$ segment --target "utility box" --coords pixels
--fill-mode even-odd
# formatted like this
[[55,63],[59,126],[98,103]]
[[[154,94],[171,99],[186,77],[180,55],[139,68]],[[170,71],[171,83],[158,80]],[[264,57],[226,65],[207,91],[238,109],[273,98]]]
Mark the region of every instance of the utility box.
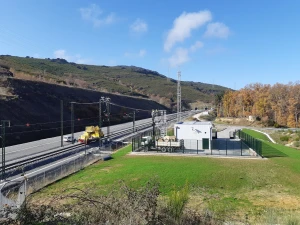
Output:
[[180,140],[184,139],[184,147],[187,149],[195,149],[200,150],[211,149],[212,131],[213,126],[211,122],[204,122],[192,121],[190,122],[180,122],[175,124],[174,127],[174,133],[177,139]]

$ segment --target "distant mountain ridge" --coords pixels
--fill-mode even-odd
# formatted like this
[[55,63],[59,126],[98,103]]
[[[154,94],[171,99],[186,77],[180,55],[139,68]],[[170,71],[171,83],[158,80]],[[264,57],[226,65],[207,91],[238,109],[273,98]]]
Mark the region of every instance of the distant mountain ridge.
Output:
[[[6,69],[6,72],[11,72],[15,78],[40,81],[88,89],[110,93],[114,93],[147,98],[154,100],[170,108],[175,108],[177,99],[177,81],[167,77],[155,71],[134,66],[101,66],[78,64],[60,58],[54,59],[47,58],[45,59],[40,59],[29,57],[21,57],[2,55],[0,57],[0,69]],[[182,81],[182,106],[189,109],[191,103],[201,103],[206,104],[212,102],[214,95],[230,89],[221,86],[189,81]]]

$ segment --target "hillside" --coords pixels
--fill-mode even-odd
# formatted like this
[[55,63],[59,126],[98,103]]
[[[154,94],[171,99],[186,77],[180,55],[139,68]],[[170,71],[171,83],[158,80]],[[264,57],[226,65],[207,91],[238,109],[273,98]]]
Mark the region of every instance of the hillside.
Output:
[[[111,98],[111,102],[120,105],[128,107],[148,110],[150,111],[140,111],[136,112],[136,119],[150,118],[152,109],[165,109],[167,108],[151,100],[111,94],[78,88],[61,86],[56,84],[50,84],[43,82],[24,80],[12,78],[1,78],[0,86],[0,90],[4,89],[10,93],[6,95],[0,95],[0,120],[10,120],[11,124],[11,128],[6,128],[6,144],[8,145],[21,143],[60,135],[60,101],[63,100],[64,128],[64,133],[71,133],[71,106],[70,102],[79,102],[83,103],[90,102],[98,102],[100,97],[102,96]],[[86,125],[96,125],[100,122],[98,118],[99,113],[98,104],[91,105],[74,105],[75,131],[82,131]],[[123,107],[111,106],[111,125],[125,122],[132,121],[132,110]],[[107,126],[107,118],[105,114],[106,107],[103,103],[102,110],[103,126]]]
[[[170,108],[176,105],[177,82],[173,79],[170,79],[165,76],[153,71],[133,66],[101,66],[85,65],[68,62],[63,59],[39,59],[28,57],[3,56],[3,54],[0,58],[0,68],[8,68],[9,72],[13,73],[14,77],[22,79],[37,80],[45,82],[83,88],[105,92],[122,94],[147,98],[154,100]],[[182,96],[183,106],[188,108],[190,103],[200,102],[205,103],[212,102],[213,95],[229,89],[224,87],[216,85],[212,85],[198,82],[192,82],[182,81]]]

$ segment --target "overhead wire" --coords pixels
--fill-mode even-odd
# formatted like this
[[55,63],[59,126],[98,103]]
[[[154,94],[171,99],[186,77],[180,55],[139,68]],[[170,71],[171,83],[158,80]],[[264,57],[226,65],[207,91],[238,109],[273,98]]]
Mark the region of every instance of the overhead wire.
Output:
[[152,112],[152,110],[148,110],[135,108],[124,106],[114,103],[111,102],[110,104],[115,106],[125,108],[134,110],[139,111]]
[[[61,121],[56,121],[52,122],[38,123],[32,124],[28,123],[29,125],[29,126],[43,125],[57,123],[61,123]],[[27,124],[21,124],[23,125],[19,124],[21,125],[14,125],[9,127],[20,127],[25,126],[29,127],[28,126]],[[99,118],[97,117],[87,117],[85,118],[78,118],[81,120],[85,120],[95,118]],[[66,122],[71,122],[71,120],[64,120],[63,122],[65,123]],[[76,120],[78,120],[77,118]]]

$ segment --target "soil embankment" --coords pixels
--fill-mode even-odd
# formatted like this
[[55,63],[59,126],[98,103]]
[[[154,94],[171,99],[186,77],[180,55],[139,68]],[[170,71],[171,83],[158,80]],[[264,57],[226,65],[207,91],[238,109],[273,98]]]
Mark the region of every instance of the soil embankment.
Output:
[[[148,117],[152,114],[149,112],[153,109],[167,109],[156,102],[150,100],[106,93],[93,91],[77,88],[73,88],[57,85],[40,82],[8,78],[5,82],[5,86],[9,87],[14,96],[8,98],[7,96],[0,98],[0,120],[10,120],[11,124],[11,128],[6,128],[6,141],[7,145],[17,144],[44,138],[60,135],[60,122],[61,114],[60,101],[63,100],[64,129],[65,133],[70,133],[71,106],[70,102],[99,102],[100,96],[109,97],[113,103],[128,107],[149,110],[148,112],[144,111],[140,111],[136,112],[136,119],[140,119]],[[83,130],[86,125],[97,125],[99,122],[99,108],[98,104],[90,105],[78,105],[74,105],[75,131]],[[121,122],[132,121],[132,110],[121,107],[111,106],[111,125],[116,124]],[[105,104],[102,104],[102,115],[104,126],[107,124],[106,108]]]

